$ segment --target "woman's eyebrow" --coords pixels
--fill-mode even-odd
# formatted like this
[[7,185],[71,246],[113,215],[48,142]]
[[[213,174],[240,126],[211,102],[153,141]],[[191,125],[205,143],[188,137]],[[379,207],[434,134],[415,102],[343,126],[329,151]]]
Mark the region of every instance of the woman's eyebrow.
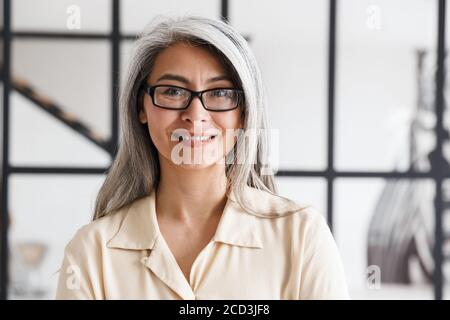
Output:
[[182,82],[188,84],[189,82],[189,80],[184,77],[178,75],[172,74],[165,74],[163,75],[157,79],[157,83],[158,82],[162,80],[174,80]]
[[[186,78],[182,76],[174,74],[165,74],[158,78],[156,82],[158,82],[162,80],[173,80],[182,82],[186,84],[189,84],[190,81]],[[223,80],[227,80],[231,82],[231,80],[229,76],[224,75],[220,75],[211,78],[207,80],[207,83],[209,83]]]
[[211,83],[209,82],[214,82],[218,81],[225,80],[232,82],[231,78],[228,76],[224,75],[220,75],[220,76],[213,77],[207,80],[209,81],[206,82]]

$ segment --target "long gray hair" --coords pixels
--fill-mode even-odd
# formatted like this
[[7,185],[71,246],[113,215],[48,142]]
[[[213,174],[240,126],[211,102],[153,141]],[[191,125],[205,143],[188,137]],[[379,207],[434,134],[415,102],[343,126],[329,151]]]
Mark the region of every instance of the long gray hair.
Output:
[[266,101],[265,90],[258,65],[252,52],[245,39],[229,25],[221,21],[196,16],[166,17],[158,16],[146,27],[135,43],[120,95],[120,120],[121,132],[118,151],[96,199],[94,220],[106,215],[127,205],[139,198],[149,195],[158,185],[160,170],[157,150],[149,135],[147,126],[138,122],[138,114],[142,98],[140,86],[152,70],[157,54],[177,41],[183,41],[204,46],[214,51],[232,72],[238,85],[244,90],[245,101],[242,112],[244,122],[243,131],[251,133],[245,133],[245,144],[243,135],[238,137],[233,153],[246,161],[239,163],[226,161],[226,172],[229,188],[233,190],[237,202],[250,213],[257,215],[264,215],[260,212],[255,212],[245,204],[244,191],[245,185],[276,194],[276,190],[273,175],[268,167],[268,143]]

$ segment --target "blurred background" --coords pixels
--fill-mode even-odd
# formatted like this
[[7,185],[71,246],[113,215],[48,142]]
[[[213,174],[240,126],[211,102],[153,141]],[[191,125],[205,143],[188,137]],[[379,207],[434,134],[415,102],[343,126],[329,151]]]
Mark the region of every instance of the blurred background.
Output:
[[0,284],[2,299],[50,299],[54,297],[58,271],[65,246],[77,229],[91,220],[96,195],[114,156],[118,139],[118,92],[134,39],[155,14],[191,14],[226,20],[246,37],[259,62],[268,91],[270,128],[279,130],[277,150],[273,151],[278,170],[276,178],[280,194],[314,206],[324,214],[336,239],[343,260],[352,299],[450,299],[450,212],[449,133],[449,118],[445,101],[449,91],[445,81],[445,43],[450,41],[445,19],[448,14],[445,0],[181,0],[149,1],[127,0],[2,0],[1,5],[1,60],[2,152]]

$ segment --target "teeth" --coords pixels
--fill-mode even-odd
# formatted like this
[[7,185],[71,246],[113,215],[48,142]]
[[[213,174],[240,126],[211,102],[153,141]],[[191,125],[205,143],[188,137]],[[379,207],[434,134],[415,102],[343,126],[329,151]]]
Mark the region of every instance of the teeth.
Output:
[[184,135],[180,135],[177,137],[178,141],[183,141],[183,140],[187,141],[191,140],[198,141],[205,141],[210,140],[210,139],[215,136],[196,136]]
[[183,136],[183,139],[186,140],[203,141],[209,140],[212,137],[210,136]]

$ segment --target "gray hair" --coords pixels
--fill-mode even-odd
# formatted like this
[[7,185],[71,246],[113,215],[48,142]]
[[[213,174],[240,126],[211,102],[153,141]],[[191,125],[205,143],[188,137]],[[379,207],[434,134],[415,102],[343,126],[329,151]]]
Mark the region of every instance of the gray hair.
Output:
[[[251,129],[252,133],[245,135],[245,144],[242,137],[238,137],[233,154],[242,156],[245,161],[241,163],[226,161],[226,172],[229,188],[233,190],[237,202],[248,212],[256,215],[267,216],[263,213],[255,211],[245,205],[244,188],[249,186],[276,194],[276,189],[273,174],[268,172],[268,145],[269,137],[267,131],[266,95],[260,71],[255,58],[245,39],[227,23],[217,20],[194,16],[169,17],[157,16],[144,30],[135,43],[125,77],[119,100],[121,133],[117,154],[108,172],[105,180],[98,194],[95,205],[94,220],[106,215],[127,205],[139,198],[147,196],[156,188],[159,180],[160,170],[157,150],[150,138],[147,127],[138,121],[138,114],[142,99],[140,86],[152,70],[157,54],[175,42],[183,41],[208,47],[216,52],[228,68],[232,70],[238,83],[244,91],[245,101],[242,113],[244,120],[244,131]],[[263,168],[266,172],[262,173]]]

